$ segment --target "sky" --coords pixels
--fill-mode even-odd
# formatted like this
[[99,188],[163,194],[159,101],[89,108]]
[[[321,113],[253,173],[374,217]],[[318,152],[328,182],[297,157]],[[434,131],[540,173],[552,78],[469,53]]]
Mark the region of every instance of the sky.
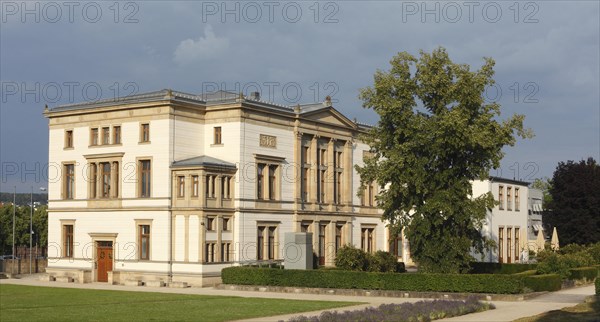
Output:
[[327,95],[332,97],[335,108],[350,118],[375,125],[378,118],[372,110],[364,109],[358,95],[360,89],[372,85],[375,70],[388,70],[390,58],[402,51],[418,56],[420,50],[430,52],[440,46],[445,47],[454,62],[471,65],[473,70],[482,66],[484,56],[495,59],[496,85],[486,90],[485,99],[502,105],[502,119],[517,113],[526,115],[525,126],[533,130],[535,138],[517,141],[515,147],[506,147],[501,167],[490,174],[527,181],[551,176],[558,162],[593,157],[600,161],[600,7],[598,1],[480,1],[456,2],[426,1],[141,1],[41,2],[1,1],[0,6],[0,191],[9,192],[15,187],[25,193],[48,185],[48,123],[42,114],[44,107],[109,98],[170,88],[189,93],[211,92],[219,89],[245,93],[259,91],[263,99],[286,105],[323,101]]

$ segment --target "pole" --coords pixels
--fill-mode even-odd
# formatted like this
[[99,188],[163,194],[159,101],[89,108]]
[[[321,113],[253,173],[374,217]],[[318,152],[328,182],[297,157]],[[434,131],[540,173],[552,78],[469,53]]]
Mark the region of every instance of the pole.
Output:
[[33,208],[33,187],[31,187],[31,200],[30,219],[30,235],[29,260],[29,274],[32,274],[32,250],[31,252],[32,246],[32,236],[33,230],[32,226]]
[[15,274],[15,264],[16,260],[15,247],[15,229],[16,209],[16,186],[14,186],[13,201],[13,220],[12,247],[12,253],[13,257],[12,260],[13,267],[12,274]]

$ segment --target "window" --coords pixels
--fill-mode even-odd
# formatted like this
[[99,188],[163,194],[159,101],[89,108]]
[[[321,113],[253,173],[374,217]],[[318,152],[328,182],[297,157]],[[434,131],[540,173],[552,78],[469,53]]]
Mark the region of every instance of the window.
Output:
[[211,263],[216,261],[215,256],[216,243],[214,242],[207,242],[205,245],[205,262],[207,262]]
[[110,195],[111,183],[111,164],[107,162],[103,162],[105,163],[100,163],[101,171],[102,184],[101,197],[104,198],[108,198],[112,195]]
[[75,174],[74,169],[74,164],[65,164],[64,167],[64,186],[63,191],[64,199],[73,199],[74,197]]
[[335,252],[337,255],[337,252],[343,245],[342,233],[343,229],[343,225],[337,224],[336,227],[335,247]]
[[374,184],[372,183],[370,183],[368,187],[368,204],[371,208],[374,204]]
[[149,260],[150,248],[150,225],[140,225],[139,228],[139,259],[142,260]]
[[221,127],[214,127],[214,144],[216,145],[218,145],[222,144],[222,136]]
[[395,236],[391,236],[390,245],[389,249],[391,254],[398,258],[402,259],[403,255],[403,249],[402,234],[400,233]]
[[151,160],[140,160],[139,163],[140,172],[139,173],[140,178],[139,183],[140,183],[139,192],[139,196],[143,198],[149,198],[151,195]]
[[258,164],[257,171],[257,199],[263,199],[264,197],[264,170],[266,165],[264,164]]
[[514,240],[514,251],[515,249],[514,255],[515,261],[518,261],[520,258],[520,247],[519,243],[520,241],[519,239],[520,229],[519,227],[515,227],[514,230],[515,235]]
[[507,263],[511,263],[512,251],[512,246],[511,242],[512,234],[512,228],[508,227],[507,230],[507,237],[506,235],[507,243]]
[[257,226],[257,260],[272,260],[276,258],[276,247],[275,247],[277,228],[276,226]]
[[183,176],[178,176],[178,197],[182,198],[183,197],[185,196],[185,177]]
[[228,217],[223,217],[222,220],[222,230],[225,231],[231,231],[231,219]]
[[512,201],[511,197],[512,193],[512,189],[511,187],[507,187],[507,210],[512,210]]
[[276,176],[277,166],[273,165],[269,165],[269,199],[271,200],[275,200],[276,198]]
[[224,242],[222,243],[221,244],[221,261],[223,262],[227,262],[231,261],[231,242]]
[[520,203],[519,188],[514,187],[516,188],[515,189],[514,194],[515,194],[514,199],[515,197],[514,203],[515,207],[515,211],[519,211],[520,209]]
[[231,186],[230,188],[231,181],[231,177],[227,176],[223,176],[221,179],[221,195],[222,199],[230,199],[231,197]]
[[262,226],[258,226],[257,231],[257,260],[263,260],[264,258],[264,236],[265,228],[267,227]]
[[300,231],[303,232],[309,232],[310,230],[310,223],[302,222],[301,224]]
[[268,230],[268,242],[267,246],[268,254],[268,259],[271,260],[275,259],[275,227],[269,227]]
[[303,202],[307,202],[308,200],[308,181],[309,169],[305,167],[305,168],[302,169],[302,173],[301,192],[301,197]]
[[327,225],[325,224],[319,224],[318,246],[319,254],[319,265],[325,265],[326,245],[326,231]]
[[336,181],[335,184],[335,194],[336,198],[335,202],[338,204],[340,204],[342,203],[342,199],[341,195],[342,187],[341,183],[342,179],[342,173],[338,171],[334,177]]
[[102,144],[105,145],[109,145],[110,143],[110,128],[108,127],[103,127],[102,130]]
[[374,249],[374,240],[373,236],[374,232],[374,228],[362,228],[361,231],[361,249],[366,252],[368,253],[372,253]]
[[140,142],[150,142],[150,132],[149,123],[143,123],[145,124],[141,124],[140,137]]
[[192,196],[194,197],[198,197],[199,193],[199,176],[197,175],[193,175],[192,178]]
[[73,148],[73,130],[68,130],[66,131],[65,132],[65,148]]
[[205,194],[207,198],[215,198],[215,186],[216,176],[212,175],[207,175],[206,178],[206,185]]
[[90,145],[93,146],[97,146],[99,143],[99,135],[98,128],[92,128],[90,134]]
[[504,249],[503,245],[504,241],[504,227],[499,227],[498,238],[498,251],[499,263],[503,263],[503,259]]
[[96,198],[97,196],[97,177],[98,173],[97,169],[97,165],[96,163],[92,163],[91,165],[90,163],[90,198]]
[[317,154],[317,159],[318,169],[317,176],[318,174],[317,183],[317,201],[324,204],[326,195],[326,168],[327,170],[326,161],[326,149],[318,149]]
[[318,202],[320,203],[324,203],[325,201],[325,191],[326,185],[325,187],[326,169],[325,171],[324,169],[319,171],[318,193]]
[[499,209],[502,210],[504,209],[504,188],[501,184],[499,187],[498,199],[499,197]]
[[121,127],[119,126],[114,126],[113,129],[113,144],[121,144]]
[[209,231],[214,231],[216,230],[215,223],[215,218],[213,217],[207,217],[206,229]]
[[69,258],[73,258],[73,231],[74,233],[73,225],[64,225],[63,228],[63,239],[64,245],[63,256]]

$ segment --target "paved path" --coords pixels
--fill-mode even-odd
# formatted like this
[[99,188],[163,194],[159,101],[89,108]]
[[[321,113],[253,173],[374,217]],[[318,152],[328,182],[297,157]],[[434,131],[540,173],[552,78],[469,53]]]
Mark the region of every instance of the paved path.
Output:
[[[370,306],[378,306],[385,303],[395,303],[414,302],[432,299],[375,297],[357,296],[327,295],[285,293],[223,290],[212,288],[158,288],[112,285],[101,283],[78,284],[41,281],[34,277],[25,277],[21,279],[6,279],[0,280],[0,285],[7,284],[88,289],[115,290],[146,292],[211,295],[268,298],[310,300],[337,301],[362,302],[366,304],[337,309],[343,311],[360,309]],[[594,294],[594,285],[565,290],[544,295],[527,301],[515,302],[493,301],[497,308],[494,310],[436,321],[484,321],[488,322],[503,321],[512,321],[518,318],[536,315],[548,311],[576,305],[584,301],[585,297]],[[276,321],[285,320],[298,315],[312,316],[319,315],[322,311],[309,312],[258,318],[245,321]]]

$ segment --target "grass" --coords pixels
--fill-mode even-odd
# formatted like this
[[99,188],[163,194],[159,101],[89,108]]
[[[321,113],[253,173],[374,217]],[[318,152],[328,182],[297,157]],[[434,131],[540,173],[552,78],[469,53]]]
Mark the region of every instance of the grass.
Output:
[[81,289],[42,287],[1,284],[0,289],[0,320],[5,321],[84,321],[97,320],[126,321],[169,320],[186,321],[190,320],[215,321],[224,321],[312,311],[361,304],[352,302],[310,301],[279,299],[246,298],[230,296],[215,296],[141,292],[116,291]]
[[518,319],[513,322],[561,322],[565,321],[574,322],[593,322],[600,321],[600,301],[596,299],[595,300],[582,303],[572,307],[564,308],[560,310],[554,310],[534,316]]

